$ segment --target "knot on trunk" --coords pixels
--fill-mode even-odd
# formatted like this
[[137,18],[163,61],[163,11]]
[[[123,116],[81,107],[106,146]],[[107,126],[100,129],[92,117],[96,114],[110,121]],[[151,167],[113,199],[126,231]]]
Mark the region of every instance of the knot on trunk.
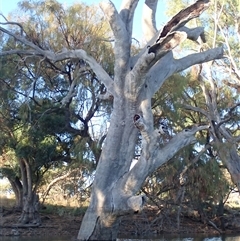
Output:
[[128,199],[127,202],[128,207],[132,209],[134,212],[138,212],[142,210],[147,198],[146,197],[145,195],[141,195],[137,196],[133,196]]

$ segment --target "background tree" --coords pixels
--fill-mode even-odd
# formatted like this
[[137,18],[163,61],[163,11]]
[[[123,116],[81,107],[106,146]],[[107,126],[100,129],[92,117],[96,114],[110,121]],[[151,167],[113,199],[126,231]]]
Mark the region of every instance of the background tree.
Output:
[[[168,165],[164,165],[147,178],[142,190],[149,198],[164,214],[164,216],[170,219],[168,213],[175,213],[176,217],[171,224],[175,230],[180,228],[181,219],[191,214],[197,220],[207,223],[217,222],[221,219],[223,214],[218,211],[221,205],[225,204],[229,191],[233,188],[233,184],[227,179],[226,170],[217,156],[212,155],[217,151],[212,150],[211,146],[206,143],[209,137],[209,130],[204,130],[197,133],[198,143],[180,151],[168,162]],[[201,90],[198,83],[193,77],[192,69],[188,70],[183,73],[177,73],[170,77],[163,85],[161,89],[157,92],[152,100],[152,104],[154,116],[154,122],[156,127],[164,116],[168,118],[168,127],[170,135],[197,123],[207,123],[206,118],[198,112],[190,111],[186,108],[187,106],[204,107],[204,98],[201,94]],[[176,80],[182,85],[175,86]],[[186,43],[184,47],[188,47]]]
[[[155,129],[151,107],[151,99],[157,90],[161,87],[165,80],[174,73],[181,71],[191,66],[223,57],[223,49],[220,47],[203,51],[199,53],[187,55],[179,58],[174,58],[173,49],[188,38],[196,41],[203,32],[203,28],[199,27],[191,29],[184,26],[188,21],[199,16],[209,5],[209,1],[199,1],[180,12],[167,23],[162,30],[157,32],[154,19],[156,8],[156,1],[145,1],[152,11],[145,17],[145,30],[151,26],[152,31],[148,31],[146,35],[148,43],[137,55],[131,56],[132,34],[132,24],[134,14],[138,1],[123,1],[122,7],[118,13],[113,3],[109,1],[104,2],[100,5],[110,24],[114,37],[114,75],[108,74],[105,68],[87,51],[82,48],[69,48],[55,51],[44,46],[40,47],[33,37],[29,39],[27,34],[23,31],[20,35],[3,27],[0,28],[2,32],[14,38],[18,42],[24,45],[24,50],[18,49],[0,52],[2,56],[13,54],[23,54],[27,56],[38,56],[43,63],[49,62],[53,64],[72,59],[83,59],[105,86],[107,90],[106,95],[99,95],[99,98],[113,98],[113,106],[110,124],[98,164],[92,191],[90,205],[84,217],[78,238],[83,240],[94,239],[112,240],[116,238],[120,219],[121,216],[140,210],[144,202],[144,197],[137,194],[147,176],[170,159],[181,149],[196,141],[194,136],[197,131],[208,129],[208,125],[195,126],[190,129],[186,129],[176,134],[164,145],[158,145],[162,138],[161,134],[162,130]],[[134,167],[130,168],[135,152],[137,138],[139,130],[141,134],[141,155]],[[68,96],[73,97],[70,90]]]
[[[198,93],[201,99],[202,103],[198,102],[186,104],[185,108],[189,111],[194,111],[211,124],[211,128],[206,137],[207,143],[210,147],[208,150],[209,154],[214,155],[223,162],[231,175],[233,182],[239,190],[239,148],[239,99],[238,94],[239,86],[238,61],[239,55],[237,46],[239,43],[239,29],[236,20],[239,15],[238,3],[233,1],[220,1],[216,0],[205,14],[199,21],[195,21],[194,25],[204,24],[207,28],[206,41],[205,45],[196,46],[191,49],[197,52],[204,49],[217,46],[223,43],[226,50],[226,59],[215,61],[193,67],[190,76],[193,81],[198,81],[201,88]],[[185,1],[179,1],[180,4],[186,4]],[[168,9],[172,9],[170,3]]]
[[[30,59],[20,53],[20,54],[8,60],[5,55],[2,59],[2,72],[1,81],[3,86],[2,90],[2,130],[7,139],[11,137],[12,142],[6,144],[5,152],[9,148],[14,151],[17,161],[14,172],[12,165],[12,160],[8,157],[8,164],[5,162],[2,169],[12,183],[14,189],[13,181],[17,177],[21,199],[18,206],[23,207],[23,215],[20,221],[24,223],[40,223],[39,217],[34,217],[38,210],[35,210],[37,198],[36,192],[42,182],[43,175],[51,167],[56,165],[60,166],[64,163],[73,169],[73,162],[89,167],[90,175],[97,163],[101,152],[101,146],[106,134],[101,132],[101,128],[106,128],[106,123],[98,124],[92,117],[97,115],[106,120],[109,113],[101,111],[108,103],[100,103],[96,96],[104,91],[105,87],[100,83],[96,76],[83,59],[75,59],[65,60],[55,63],[36,58]],[[27,17],[19,30],[12,27],[12,31],[16,31],[16,35],[24,29],[27,39],[32,41],[39,49],[74,48],[83,47],[104,64],[111,74],[110,42],[106,25],[104,21],[100,21],[100,16],[95,8],[84,5],[77,4],[65,10],[60,4],[54,1],[38,2],[23,1],[19,4]],[[17,43],[12,38],[4,38],[3,49],[7,51],[15,48]],[[93,39],[88,38],[90,33],[95,42],[100,41],[98,45],[93,45]],[[99,129],[98,133],[93,134],[92,127]],[[19,48],[24,51],[25,46],[18,43]],[[10,162],[11,165],[5,168]]]

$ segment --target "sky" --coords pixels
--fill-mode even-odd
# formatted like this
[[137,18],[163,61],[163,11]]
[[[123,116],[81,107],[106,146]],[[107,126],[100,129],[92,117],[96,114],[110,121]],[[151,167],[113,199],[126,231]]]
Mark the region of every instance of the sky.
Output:
[[[136,39],[140,40],[142,39],[142,35],[141,28],[138,23],[141,23],[142,8],[143,6],[144,0],[140,0],[138,4],[138,6],[135,13],[133,29],[133,35]],[[168,0],[157,0],[159,1],[157,11],[157,16],[156,20],[157,24],[157,28],[160,29],[169,19],[169,18],[165,16],[166,2]],[[18,1],[20,0],[0,0],[0,13],[1,13],[5,16],[7,16],[11,11],[16,10]],[[91,4],[99,4],[101,0],[84,0],[86,1],[80,0],[57,0],[62,3],[63,3],[67,6],[77,2],[84,2],[90,5]],[[118,10],[119,10],[122,0],[112,0]]]

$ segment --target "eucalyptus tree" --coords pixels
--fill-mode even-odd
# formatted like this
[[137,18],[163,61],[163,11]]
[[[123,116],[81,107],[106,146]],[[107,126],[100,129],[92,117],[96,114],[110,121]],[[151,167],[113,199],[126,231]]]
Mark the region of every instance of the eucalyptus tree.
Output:
[[[41,58],[42,62],[46,61],[53,64],[72,59],[83,59],[104,85],[107,90],[105,94],[100,94],[97,99],[112,99],[113,103],[110,124],[97,167],[91,197],[91,201],[82,223],[78,236],[79,240],[109,240],[116,239],[120,217],[142,209],[144,202],[144,197],[137,194],[141,187],[146,177],[176,154],[180,149],[195,142],[195,133],[208,127],[208,125],[195,126],[190,129],[186,129],[174,135],[172,139],[163,146],[158,144],[161,137],[161,131],[154,127],[151,106],[151,98],[168,77],[193,65],[223,57],[223,49],[218,47],[182,57],[175,58],[174,49],[186,39],[197,40],[204,31],[203,27],[197,27],[193,29],[188,28],[184,25],[192,19],[197,17],[210,5],[208,0],[200,0],[177,14],[160,30],[156,30],[155,19],[157,1],[146,0],[144,5],[147,10],[144,16],[143,27],[148,44],[136,55],[131,55],[133,17],[138,3],[136,0],[124,0],[119,12],[111,1],[103,1],[100,5],[110,25],[114,40],[114,74],[109,74],[105,66],[101,66],[100,61],[93,57],[91,53],[78,46],[74,49],[69,47],[57,50],[44,47],[29,39],[26,33],[18,34],[2,25],[0,29],[3,33],[14,38],[18,42],[24,45],[24,49],[15,48],[8,51],[1,51],[1,55],[19,54],[30,57]],[[141,155],[134,167],[130,168],[134,155],[137,138],[140,131],[142,140]],[[71,97],[72,92],[68,92]]]
[[[21,223],[33,223],[38,225],[40,221],[37,208],[38,198],[37,191],[45,173],[52,166],[56,165],[60,166],[63,162],[71,168],[73,162],[79,163],[88,162],[89,170],[93,171],[98,161],[105,135],[101,136],[101,130],[96,133],[91,132],[91,127],[98,125],[97,130],[102,126],[91,119],[97,115],[106,119],[108,115],[105,107],[109,106],[106,101],[101,104],[95,95],[105,92],[105,86],[100,83],[96,75],[87,65],[84,59],[73,58],[69,59],[63,59],[56,63],[46,59],[30,58],[20,53],[11,57],[3,55],[1,69],[2,74],[0,80],[3,88],[1,90],[2,132],[12,143],[5,143],[4,150],[8,155],[9,161],[3,164],[3,169],[12,184],[13,190],[16,190],[16,197],[20,196],[19,205],[22,209]],[[104,21],[100,21],[100,16],[95,8],[82,4],[76,4],[66,9],[60,4],[55,1],[37,2],[22,1],[19,6],[26,16],[22,25],[16,24],[20,29],[14,29],[15,23],[8,21],[11,31],[15,31],[16,36],[23,31],[27,40],[31,40],[39,49],[50,49],[55,50],[68,48],[73,49],[81,47],[93,55],[99,62],[103,64],[110,74],[112,70],[111,61],[111,44],[109,39],[108,30]],[[10,51],[18,47],[25,51],[25,44],[3,36],[1,51]],[[17,161],[14,166],[8,151],[9,147],[14,153]],[[11,127],[6,125],[6,123],[12,123]],[[99,45],[93,45],[97,40]]]
[[[209,17],[212,21],[213,30],[212,35],[212,41],[208,43],[211,46],[215,46],[219,43],[223,42],[226,49],[226,60],[215,64],[211,63],[206,66],[205,74],[206,78],[205,79],[200,76],[202,90],[208,109],[207,117],[211,122],[212,127],[211,136],[213,140],[213,144],[218,153],[219,157],[226,166],[231,175],[233,183],[234,183],[240,192],[240,157],[239,153],[240,133],[239,124],[240,112],[239,85],[240,87],[239,56],[239,50],[235,47],[239,45],[240,41],[239,22],[240,6],[238,1],[215,1],[212,9],[210,9]],[[211,12],[214,12],[214,17],[210,17]],[[215,69],[221,73],[221,76],[217,73]],[[205,84],[207,80],[210,84]],[[227,99],[227,102],[221,101]],[[199,70],[202,70],[201,65]]]
[[[57,113],[51,114],[52,120],[57,120],[57,127],[52,125],[51,133],[46,127],[46,121],[50,121],[49,114],[47,120],[39,118],[46,110],[46,104],[35,109],[33,104],[29,102],[26,108],[32,108],[31,117],[29,117],[29,113],[26,109],[24,104],[19,99],[18,95],[7,84],[13,84],[12,80],[16,81],[16,78],[10,78],[11,82],[2,72],[4,81],[1,91],[1,110],[0,114],[1,124],[1,164],[0,169],[2,174],[9,180],[16,197],[16,206],[23,212],[19,220],[19,225],[29,225],[38,226],[41,222],[39,214],[39,205],[38,188],[46,171],[54,164],[62,162],[67,163],[71,161],[68,144],[56,136],[66,135],[62,128],[61,121],[65,115],[61,113]],[[12,74],[15,71],[11,70]]]

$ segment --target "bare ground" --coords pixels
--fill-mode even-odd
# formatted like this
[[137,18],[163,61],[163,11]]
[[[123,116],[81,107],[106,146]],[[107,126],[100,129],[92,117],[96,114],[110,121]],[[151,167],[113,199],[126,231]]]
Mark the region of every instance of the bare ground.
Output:
[[[221,227],[221,222],[217,218],[209,220],[204,223],[202,222],[197,214],[193,213],[186,215],[182,213],[178,218],[177,212],[169,213],[163,210],[161,211],[154,207],[148,205],[142,212],[126,217],[122,218],[119,237],[125,237],[157,235],[164,233],[188,234],[193,233],[202,233],[214,235],[221,233],[240,233],[240,211],[228,212],[224,215],[224,231]],[[65,215],[41,213],[42,225],[36,228],[30,227],[16,227],[16,222],[20,216],[20,212],[10,208],[1,207],[0,212],[0,236],[12,236],[16,235],[41,237],[46,236],[64,236],[76,238],[81,222],[83,214],[77,215],[76,216],[65,214]]]

